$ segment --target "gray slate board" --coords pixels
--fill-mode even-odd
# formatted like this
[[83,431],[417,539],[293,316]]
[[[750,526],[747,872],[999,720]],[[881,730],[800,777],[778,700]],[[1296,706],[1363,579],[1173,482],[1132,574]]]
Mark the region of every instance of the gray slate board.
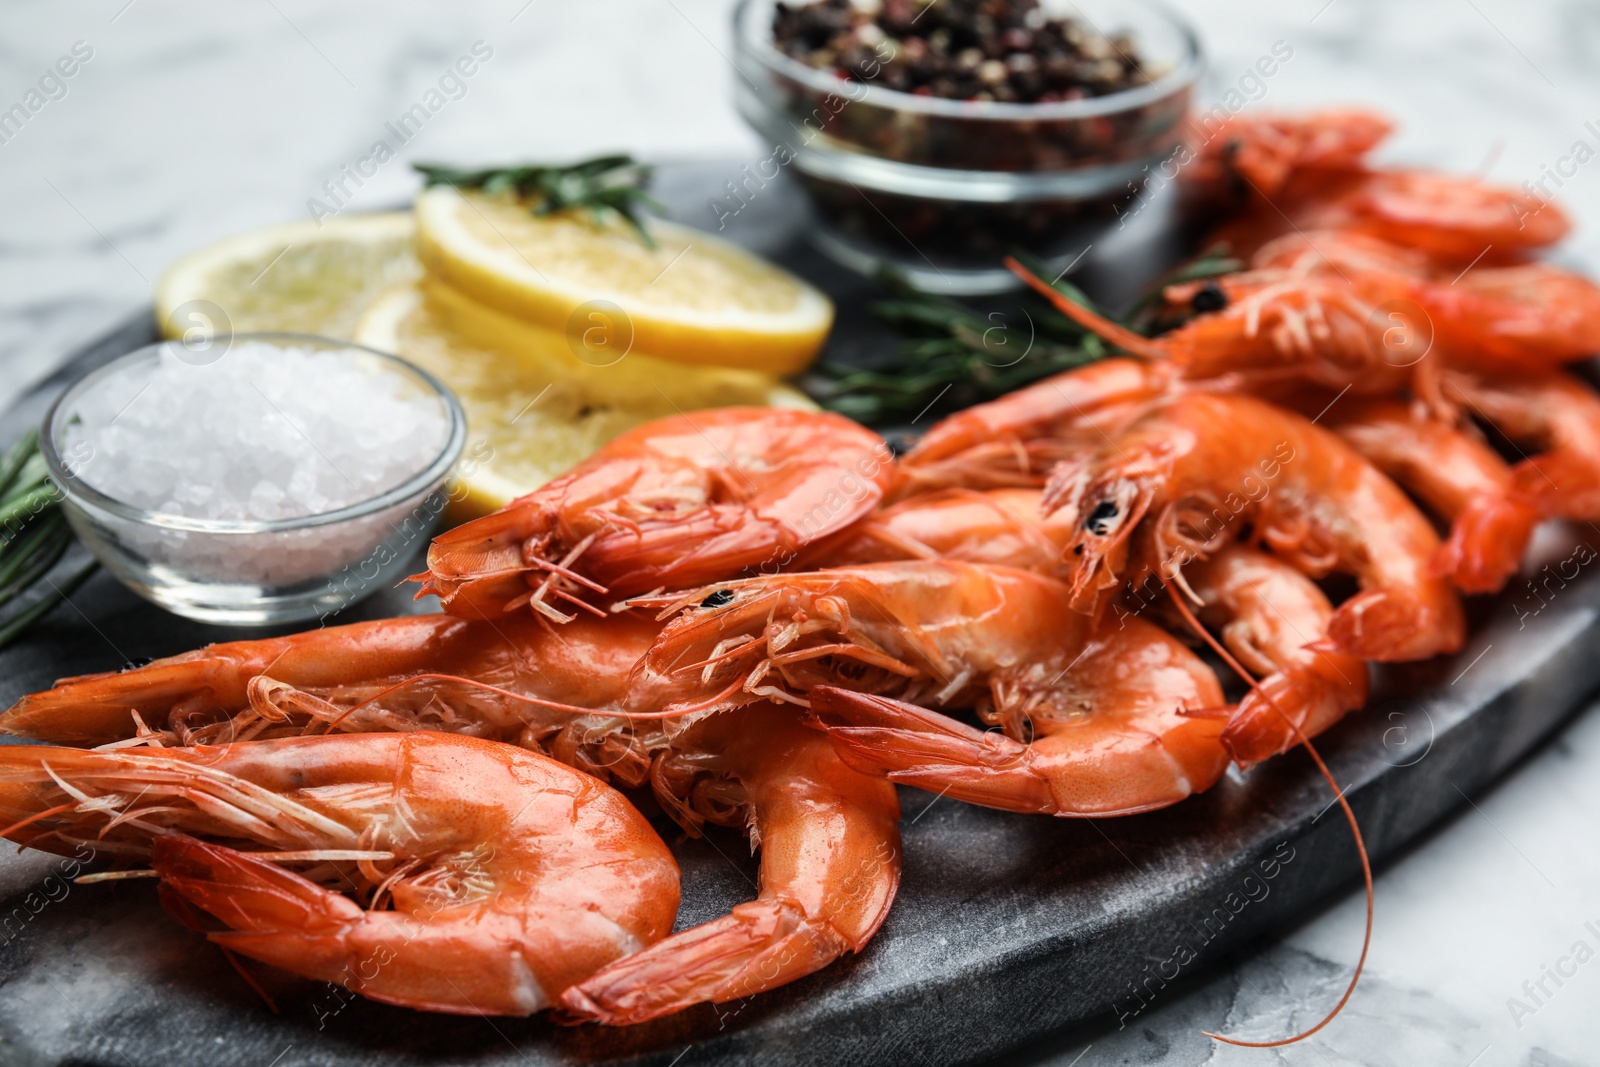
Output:
[[[211,946],[164,917],[147,882],[68,887],[56,858],[29,853],[0,857],[0,1064],[152,1067],[229,1063],[258,1065],[525,1064],[783,1065],[813,1063],[944,1065],[992,1058],[1068,1026],[1116,1026],[1252,939],[1291,923],[1359,877],[1355,851],[1329,790],[1303,753],[1292,753],[1162,813],[1094,822],[1010,816],[903,790],[905,870],[900,897],[881,933],[862,954],[774,993],[625,1030],[557,1027],[543,1020],[467,1019],[400,1011],[256,966],[283,1014],[272,1014]],[[1600,575],[1585,573],[1545,599],[1513,594],[1473,604],[1474,636],[1457,658],[1383,670],[1372,706],[1328,734],[1321,748],[1355,809],[1374,858],[1393,853],[1513,765],[1578,708],[1600,681]],[[137,599],[101,575],[23,641],[0,654],[0,701],[49,685],[57,676],[115,667],[125,659],[173,653],[239,634],[173,618]],[[864,311],[865,286],[822,261],[798,240],[804,220],[792,190],[778,182],[735,218],[728,233],[827,287],[842,306],[834,357],[861,360],[886,340]],[[713,917],[754,893],[755,864],[740,836],[718,831],[709,840],[674,843],[685,872],[681,929]],[[84,351],[0,423],[3,440],[36,421],[65,380],[151,338],[143,315]],[[714,228],[710,201],[737,163],[665,166],[659,188],[682,221]],[[1143,266],[1160,260],[1161,230],[1126,236],[1119,276],[1097,276],[1101,292],[1126,293]],[[1600,536],[1587,529],[1547,529],[1535,549],[1539,562],[1563,560]],[[350,621],[411,610],[404,593],[385,593],[349,612]]]

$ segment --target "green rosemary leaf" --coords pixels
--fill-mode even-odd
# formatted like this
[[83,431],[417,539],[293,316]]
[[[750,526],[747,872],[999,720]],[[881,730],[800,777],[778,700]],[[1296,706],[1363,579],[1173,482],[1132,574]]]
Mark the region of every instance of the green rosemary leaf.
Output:
[[874,315],[904,336],[890,364],[869,369],[824,365],[814,370],[811,382],[824,407],[867,422],[918,421],[926,414],[942,413],[985,401],[1049,375],[1103,357],[1106,348],[1040,300],[1022,305],[1029,328],[1024,335],[1021,322],[995,311],[988,312],[947,297],[917,292],[898,275],[881,272],[877,278],[892,295],[869,306]]
[[[8,605],[42,582],[49,583],[48,573],[58,564],[75,539],[60,508],[60,494],[48,476],[35,432],[23,436],[0,462],[0,606]],[[88,568],[10,616],[0,618],[0,648],[12,641],[80,585],[96,564],[91,563]]]
[[[0,591],[17,582],[18,577],[35,557],[59,540],[64,546],[71,543],[72,536],[58,510],[54,509],[37,522],[30,524],[15,536],[8,540],[0,551]],[[0,603],[9,598],[0,593]]]
[[38,454],[39,434],[37,430],[31,430],[19,439],[0,462],[0,499],[10,492],[12,483],[28,459],[32,456]]
[[10,485],[0,496],[0,509],[4,509],[16,501],[42,488],[49,488],[51,484],[48,479],[48,471],[40,454],[35,452],[24,459]]
[[19,549],[16,560],[7,559],[8,570],[12,571],[0,585],[0,606],[10,603],[51,571],[64,555],[74,540],[69,532],[57,530],[53,535],[40,542],[41,550],[26,558]]
[[[869,305],[875,317],[904,336],[890,362],[870,369],[825,364],[814,369],[807,383],[824,407],[866,422],[879,424],[955,410],[989,400],[1049,376],[1110,356],[1113,347],[1062,314],[1036,293],[1028,292],[1017,298],[1032,330],[1024,341],[1003,316],[950,298],[916,291],[899,274],[883,271],[876,278],[891,295]],[[1158,313],[1160,292],[1165,286],[1233,273],[1243,266],[1219,247],[1173,271],[1122,317],[1125,325],[1147,335],[1163,325]],[[1058,279],[1051,286],[1064,296],[1100,314],[1106,314],[1074,284]],[[1024,253],[1015,253],[1017,260],[1039,277],[1050,278],[1049,266]]]
[[25,492],[13,496],[0,505],[0,526],[10,526],[35,517],[47,507],[59,501],[59,493],[55,486],[47,482],[41,485],[36,485]]
[[437,164],[413,164],[428,186],[445,185],[468,189],[480,189],[487,194],[512,193],[528,202],[533,215],[540,216],[586,208],[601,222],[609,210],[624,219],[647,247],[655,247],[641,213],[646,209],[662,215],[667,210],[645,191],[653,170],[625,154],[611,154],[567,165],[526,164],[468,170]]
[[0,648],[6,647],[36,622],[51,611],[75,591],[98,568],[98,563],[92,561],[59,585],[53,585],[51,591],[0,625]]

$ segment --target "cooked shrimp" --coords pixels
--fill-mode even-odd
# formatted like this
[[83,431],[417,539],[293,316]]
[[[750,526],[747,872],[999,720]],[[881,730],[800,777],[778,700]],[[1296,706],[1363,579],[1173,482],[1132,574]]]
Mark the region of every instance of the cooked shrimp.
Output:
[[1440,258],[1465,263],[1481,255],[1495,259],[1523,254],[1557,243],[1571,230],[1571,222],[1560,208],[1540,201],[1518,189],[1496,186],[1468,177],[1417,170],[1388,170],[1369,173],[1341,201],[1309,209],[1313,216],[1319,212],[1347,218],[1349,226]]
[[[1426,253],[1439,267],[1453,264],[1457,271],[1471,262],[1515,262],[1564,238],[1572,223],[1558,206],[1519,190],[1460,176],[1417,170],[1380,170],[1367,165],[1354,151],[1328,165],[1291,165],[1268,179],[1278,183],[1274,190],[1239,180],[1234,187],[1234,202],[1243,209],[1213,232],[1211,241],[1225,243],[1235,256],[1248,257],[1272,239],[1301,230],[1351,229]],[[1226,181],[1215,181],[1224,169],[1201,166],[1195,172],[1203,181],[1189,183],[1190,198],[1216,203],[1215,192],[1227,192]],[[1357,130],[1351,146],[1358,146],[1363,131]]]
[[1147,403],[1165,394],[1173,376],[1169,367],[1122,358],[1105,359],[1055,375],[988,402],[956,412],[935,424],[899,462],[894,500],[943,488],[1042,488],[1050,469],[1079,442],[1103,440],[1105,434],[1126,423]]
[[[1511,267],[1471,269],[1449,283],[1428,285],[1418,297],[1439,330],[1440,343],[1475,357],[1472,366],[1510,372],[1531,368],[1552,369],[1557,365],[1600,353],[1600,287],[1586,277],[1543,263]],[[1457,365],[1467,365],[1462,358],[1453,360]]]
[[1097,636],[1070,669],[1056,680],[1054,698],[1030,712],[1033,736],[1029,742],[972,727],[911,703],[833,686],[818,687],[811,692],[811,716],[829,734],[846,764],[891,780],[1001,810],[1069,816],[1122,815],[1164,807],[1211,787],[1226,769],[1228,754],[1218,739],[1228,714],[1217,712],[1223,697],[1214,675],[1196,656],[1172,637],[1141,619],[1131,618]]
[[1545,516],[1600,521],[1600,398],[1589,386],[1571,375],[1557,373],[1500,377],[1451,373],[1444,378],[1445,394],[1518,446],[1535,452],[1513,467],[1514,489],[1530,498]]
[[[1334,611],[1315,584],[1286,564],[1240,544],[1225,545],[1213,559],[1192,563],[1182,571],[1185,584],[1202,601],[1201,619],[1220,628],[1224,641],[1249,668],[1265,676],[1240,705],[1221,738],[1242,765],[1261,761],[1295,744],[1297,737],[1286,716],[1311,737],[1366,701],[1366,665],[1355,656],[1305,647],[1324,640]],[[1040,493],[1023,490],[999,490],[984,494],[958,490],[916,498],[890,508],[862,525],[857,540],[839,550],[866,558],[941,558],[1016,566],[1049,574],[1062,571],[1061,553],[1077,526],[1063,510],[1052,516],[1053,531],[1045,532],[1039,510]],[[1112,604],[1115,620],[1130,618],[1122,604]]]
[[1043,509],[1065,508],[1081,525],[1070,551],[1078,557],[1073,585],[1074,601],[1088,610],[1099,601],[1104,591],[1152,573],[1173,578],[1189,560],[1204,558],[1247,532],[1309,574],[1338,570],[1356,576],[1364,591],[1338,608],[1328,630],[1340,651],[1366,659],[1389,661],[1423,658],[1458,649],[1465,637],[1462,605],[1448,582],[1431,574],[1430,563],[1439,543],[1430,525],[1395,485],[1335,435],[1298,416],[1250,397],[1191,394],[1166,402],[1095,453],[1059,468],[1046,495]]
[[[1213,559],[1192,563],[1182,572],[1186,585],[1203,603],[1201,619],[1220,628],[1225,642],[1251,669],[1266,676],[1241,704],[1221,737],[1238,762],[1247,766],[1292,746],[1298,739],[1287,718],[1313,736],[1366,701],[1366,665],[1357,657],[1305,647],[1326,638],[1333,609],[1316,585],[1286,564],[1240,544],[1224,546]],[[983,494],[957,490],[911,499],[862,524],[858,538],[840,549],[841,560],[853,552],[862,562],[872,559],[940,558],[1015,566],[1052,575],[1063,571],[1062,550],[1077,526],[1060,510],[1050,521],[1056,529],[1046,534],[1039,512],[1040,493],[1024,490],[998,490]],[[1113,603],[1107,625],[1132,617],[1122,603]],[[1139,599],[1148,603],[1148,590],[1138,590]]]
[[1207,196],[1252,194],[1265,198],[1277,196],[1294,173],[1308,169],[1346,170],[1361,166],[1366,155],[1392,132],[1393,122],[1384,116],[1364,109],[1342,108],[1297,114],[1253,113],[1235,115],[1214,126],[1204,114],[1196,120],[1202,145],[1180,172],[1187,185]]
[[[98,751],[20,745],[0,747],[0,806],[11,840],[56,852],[89,838],[98,852],[148,860],[168,892],[227,925],[207,937],[227,949],[306,977],[343,985],[371,999],[425,1010],[478,1015],[526,1015],[552,1005],[569,986],[669,933],[679,900],[677,865],[660,838],[629,802],[600,782],[536,754],[473,738],[419,732],[270,740],[191,749]],[[354,901],[326,886],[354,890]]]
[[[1199,382],[1216,382],[1208,387],[1231,390],[1290,380],[1340,389],[1349,386],[1361,393],[1390,393],[1408,386],[1414,374],[1412,367],[1426,351],[1393,353],[1372,342],[1370,326],[1383,304],[1411,297],[1412,281],[1396,275],[1360,274],[1350,276],[1277,270],[1235,274],[1211,280],[1224,306],[1216,311],[1201,314],[1159,338],[1144,337],[1067,298],[1009,257],[1006,265],[1070,319],[1124,350],[1157,363],[1170,362],[1189,390]],[[1420,334],[1411,344],[1423,344]]]
[[895,896],[900,874],[899,803],[892,785],[844,766],[825,737],[801,725],[797,708],[763,704],[699,721],[656,762],[656,791],[682,820],[706,818],[749,828],[752,843],[761,849],[759,896],[726,916],[681,932],[611,965],[569,989],[561,1001],[568,1014],[612,1024],[635,1024],[705,1001],[720,1003],[753,995],[812,973],[849,951],[860,952],[882,923]]
[[812,685],[834,684],[946,707],[978,707],[990,720],[1015,724],[1061,698],[1053,685],[1083,651],[1092,633],[1092,619],[1069,608],[1068,586],[1057,579],[1012,568],[940,560],[861,565],[747,579],[696,591],[634,672],[641,684],[696,685],[697,696],[667,705],[665,711],[687,713],[728,708],[767,699],[803,704]]
[[[621,708],[629,699],[630,670],[648,649],[661,626],[636,614],[578,619],[568,626],[551,628],[529,613],[491,622],[472,622],[446,615],[413,616],[325,628],[284,637],[217,644],[121,672],[66,679],[49,691],[25,696],[0,716],[0,731],[53,743],[101,745],[132,739],[161,744],[219,743],[304,733],[308,725],[344,731],[436,729],[562,750],[576,765],[639,785],[649,768],[640,755],[614,749],[605,717],[580,714]],[[604,743],[602,753],[574,740],[585,736]],[[637,693],[639,704],[661,695]]]
[[[141,669],[75,683],[49,694],[47,715],[38,697],[25,700],[34,737],[82,709],[113,708],[95,742],[135,737],[143,743],[194,744],[204,737],[238,738],[256,729],[287,737],[329,729],[346,733],[411,732],[421,726],[515,743],[584,771],[635,786],[650,784],[668,812],[694,834],[706,819],[750,830],[763,855],[763,897],[725,920],[676,936],[662,952],[627,962],[597,987],[588,1015],[610,1022],[637,1022],[704,1000],[750,995],[818,969],[847,949],[860,951],[888,909],[900,869],[894,789],[843,766],[824,737],[800,725],[793,709],[763,705],[704,721],[671,736],[660,721],[604,711],[568,710],[535,694],[584,695],[599,707],[624,704],[628,671],[660,626],[631,614],[549,628],[529,614],[496,625],[444,616],[366,623],[265,642],[224,644]],[[154,725],[136,736],[128,708],[136,703]],[[172,705],[188,705],[192,726],[174,729],[170,718]],[[715,954],[725,968],[720,979],[707,977],[706,954]],[[397,641],[399,622],[430,640]],[[384,656],[363,658],[349,649],[385,645]],[[815,847],[818,840],[845,842],[841,851]],[[84,734],[82,721],[57,732]],[[675,966],[692,972],[664,978]],[[350,672],[336,684],[329,675]]]
[[1212,232],[1210,242],[1226,244],[1233,255],[1249,258],[1268,242],[1295,231],[1344,230],[1364,233],[1425,253],[1437,267],[1458,272],[1471,263],[1490,266],[1520,262],[1533,253],[1564,238],[1572,225],[1561,208],[1516,189],[1491,185],[1474,178],[1424,171],[1302,168],[1288,175],[1276,197],[1248,196],[1245,210]]
[[1259,676],[1259,682],[1238,705],[1220,739],[1238,763],[1245,766],[1265,760],[1334,725],[1343,715],[1364,705],[1368,689],[1367,666],[1360,658],[1318,647],[1325,640],[1334,609],[1313,582],[1283,562],[1243,545],[1227,545],[1209,559],[1193,562],[1183,569],[1183,582],[1200,600],[1199,620],[1218,629],[1224,643],[1245,666]]
[[1420,416],[1408,406],[1394,401],[1348,400],[1326,408],[1329,427],[1420,501],[1428,510],[1451,524],[1451,532],[1436,557],[1435,570],[1450,576],[1463,593],[1497,592],[1514,574],[1542,516],[1532,499],[1515,489],[1512,470],[1501,457],[1480,440],[1448,424]]
[[[1346,279],[1362,274],[1402,275],[1414,279],[1409,295],[1425,312],[1439,348],[1452,363],[1495,370],[1544,369],[1600,352],[1600,286],[1583,276],[1543,263],[1504,267],[1479,267],[1439,274],[1419,251],[1354,231],[1322,230],[1288,234],[1264,246],[1251,261],[1256,270],[1284,269],[1296,273],[1332,273]],[[1170,299],[1186,300],[1184,287],[1170,291]]]
[[823,562],[827,566],[906,560],[946,558],[981,564],[999,564],[1053,575],[1061,570],[1061,550],[1074,531],[1069,521],[1044,519],[1039,512],[1040,489],[998,489],[982,492],[964,489],[949,489],[912,497],[863,520],[846,540],[829,550]]
[[569,473],[498,511],[435,538],[420,594],[438,593],[447,611],[467,617],[495,617],[525,605],[556,622],[573,618],[552,604],[553,597],[580,611],[598,596],[617,599],[657,589],[679,589],[731,577],[760,566],[775,569],[799,560],[808,547],[842,530],[875,508],[893,476],[889,452],[879,436],[850,420],[832,414],[764,408],[726,408],[659,419],[620,436]]

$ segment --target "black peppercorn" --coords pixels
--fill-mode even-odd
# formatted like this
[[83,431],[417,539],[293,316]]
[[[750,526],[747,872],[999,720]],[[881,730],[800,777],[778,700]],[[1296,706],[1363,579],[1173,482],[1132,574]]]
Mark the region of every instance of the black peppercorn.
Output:
[[773,19],[774,46],[809,66],[902,91],[914,91],[942,98],[1032,103],[1109,94],[1149,82],[1134,41],[1127,33],[1108,38],[1074,17],[1051,19],[1037,0],[883,0],[875,9],[846,0],[819,0],[795,5],[779,1]]

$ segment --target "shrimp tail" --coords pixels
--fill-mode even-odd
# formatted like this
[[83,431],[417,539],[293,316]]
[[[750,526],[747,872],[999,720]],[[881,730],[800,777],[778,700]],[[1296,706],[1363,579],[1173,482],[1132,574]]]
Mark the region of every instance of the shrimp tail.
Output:
[[[695,743],[707,746],[699,753],[657,762],[656,793],[668,806],[692,811],[692,783],[709,766],[738,786],[719,800],[719,822],[742,816],[761,853],[759,897],[706,924],[683,931],[584,978],[559,999],[566,1016],[620,1026],[645,1021],[703,1002],[719,1003],[744,998],[815,972],[849,951],[861,952],[885,920],[898,888],[900,875],[899,806],[896,790],[879,779],[856,774],[841,763],[827,738],[805,727],[793,706],[766,704],[738,716],[713,716],[698,727]],[[741,801],[732,813],[726,806],[735,798]]]
[[[163,896],[174,895],[220,921],[227,929],[207,931],[206,938],[226,950],[303,976],[344,986],[372,1000],[413,1008],[465,1015],[525,1015],[548,1005],[548,997],[514,960],[507,962],[504,972],[464,953],[452,952],[452,945],[416,917],[396,912],[367,912],[346,897],[326,889],[293,872],[245,853],[172,832],[152,840],[151,865],[162,877]],[[427,951],[426,965],[401,966],[396,962],[412,943]],[[444,985],[456,996],[440,995]]]
[[1381,662],[1403,662],[1457,652],[1465,641],[1465,617],[1459,598],[1452,595],[1442,595],[1423,598],[1399,594],[1387,589],[1371,589],[1357,595],[1338,607],[1328,628],[1328,635],[1337,650],[1357,658]]
[[1513,487],[1515,492],[1537,502],[1546,515],[1588,521],[1600,520],[1600,461],[1576,449],[1558,448],[1522,461],[1513,467]]
[[1367,691],[1366,666],[1355,658],[1321,650],[1314,665],[1292,667],[1269,675],[1244,697],[1220,738],[1240,768],[1246,768],[1290,749],[1304,737],[1315,737],[1339,721],[1345,714],[1364,705]]
[[162,879],[162,896],[169,913],[174,912],[172,896],[220,921],[227,929],[207,929],[205,938],[227,951],[303,976],[340,985],[377,1001],[462,1014],[461,1005],[427,1004],[432,988],[398,989],[391,980],[389,989],[370,989],[361,979],[370,979],[396,955],[390,944],[400,945],[400,931],[390,931],[390,937],[377,936],[365,912],[348,899],[271,862],[179,833],[164,833],[150,842],[150,864]]
[[[996,732],[984,732],[930,710],[896,700],[822,685],[811,690],[811,724],[828,732],[843,762],[857,770],[967,802],[1009,811],[1070,817],[1096,817],[1129,814],[1167,806],[1209,786],[1222,771],[1224,760],[1190,774],[1179,769],[1186,761],[1162,741],[1147,734],[1102,744],[1053,743],[1048,736],[1026,745]],[[1221,721],[1193,719],[1192,732],[1215,738]]]
[[827,732],[843,762],[856,770],[984,806],[1023,813],[1052,813],[1059,807],[1047,778],[1041,773],[1027,747],[998,733],[980,731],[940,714],[901,701],[823,685],[812,689],[809,724]]
[[1448,538],[1435,553],[1431,565],[1434,574],[1450,577],[1459,590],[1470,594],[1493,593],[1501,589],[1518,568],[1523,554],[1540,519],[1538,508],[1516,497],[1497,494],[1482,494],[1472,499],[1454,521]]
[[51,690],[25,695],[0,715],[0,730],[7,734],[66,745],[98,745],[126,737],[131,711],[141,713],[145,719],[165,720],[153,713],[198,693],[213,695],[217,686],[216,674],[191,660],[152,664],[135,670],[62,680]]
[[560,1003],[570,1021],[595,1021],[608,1025],[631,1025],[657,1018],[702,1002],[723,1003],[757,994],[815,972],[859,944],[851,944],[828,923],[815,921],[793,899],[758,899],[736,906],[729,915],[682,933],[614,964],[566,991]]

